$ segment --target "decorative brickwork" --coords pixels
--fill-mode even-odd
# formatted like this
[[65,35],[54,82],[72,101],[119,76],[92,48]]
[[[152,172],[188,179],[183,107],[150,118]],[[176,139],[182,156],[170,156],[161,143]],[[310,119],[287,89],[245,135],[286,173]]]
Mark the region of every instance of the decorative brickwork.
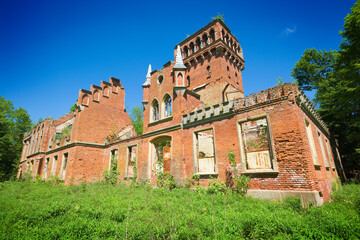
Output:
[[122,180],[131,178],[148,179],[155,185],[156,179],[155,171],[162,171],[172,174],[178,183],[182,184],[195,173],[200,174],[200,183],[206,187],[211,176],[226,181],[226,171],[229,167],[228,155],[229,150],[233,151],[241,173],[250,176],[249,195],[280,199],[290,195],[300,196],[305,204],[311,200],[317,204],[330,200],[331,184],[342,172],[341,161],[336,147],[333,143],[328,129],[302,91],[292,84],[278,86],[244,97],[241,71],[244,70],[244,56],[239,43],[225,24],[220,20],[216,19],[174,47],[175,62],[170,60],[162,69],[151,71],[150,65],[143,85],[144,131],[141,136],[136,135],[130,119],[124,108],[125,91],[119,79],[113,78],[108,82],[101,82],[100,86],[92,85],[90,90],[79,90],[76,112],[66,115],[58,120],[46,120],[38,125],[30,134],[24,137],[24,145],[18,177],[29,171],[35,176],[39,175],[44,179],[48,179],[50,175],[59,176],[66,184],[97,181],[101,180],[103,171],[110,169],[111,161],[115,161]]

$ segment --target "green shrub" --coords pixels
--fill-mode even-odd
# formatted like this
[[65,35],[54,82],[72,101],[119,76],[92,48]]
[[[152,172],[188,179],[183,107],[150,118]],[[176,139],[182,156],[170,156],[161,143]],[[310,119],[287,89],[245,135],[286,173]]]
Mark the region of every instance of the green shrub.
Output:
[[129,187],[119,184],[115,187],[103,182],[66,187],[61,184],[55,186],[46,182],[18,181],[12,181],[1,183],[0,188],[0,239],[360,239],[360,217],[353,202],[358,200],[359,186],[355,185],[345,186],[334,195],[334,200],[319,207],[313,207],[305,211],[298,211],[298,201],[291,199],[281,203],[274,201],[259,200],[237,194],[199,194],[198,192],[182,188],[176,188],[170,191],[148,187],[147,181],[140,181],[141,187]]
[[296,212],[302,212],[303,210],[302,203],[300,198],[295,196],[288,196],[282,202],[284,207],[292,210]]

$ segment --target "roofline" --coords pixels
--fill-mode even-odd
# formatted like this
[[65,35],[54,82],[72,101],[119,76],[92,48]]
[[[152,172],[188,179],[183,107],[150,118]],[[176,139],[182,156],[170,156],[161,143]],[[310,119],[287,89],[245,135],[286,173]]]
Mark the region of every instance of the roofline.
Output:
[[214,25],[218,22],[226,29],[228,33],[232,35],[232,37],[236,39],[237,42],[239,42],[237,38],[231,33],[231,31],[225,24],[222,20],[218,19],[216,19],[211,22],[194,33],[181,42],[175,45],[174,49],[178,48],[177,47],[177,45],[182,45],[187,42],[194,37],[205,30],[205,29],[209,28]]

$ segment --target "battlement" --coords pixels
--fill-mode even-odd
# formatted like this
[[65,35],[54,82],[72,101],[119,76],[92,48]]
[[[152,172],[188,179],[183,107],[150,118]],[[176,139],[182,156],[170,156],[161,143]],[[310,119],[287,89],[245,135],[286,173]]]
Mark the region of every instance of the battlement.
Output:
[[[93,104],[97,104],[106,99],[108,99],[117,96],[115,97],[120,97],[124,100],[124,88],[119,79],[112,77],[111,76],[109,82],[103,81],[100,82],[100,86],[94,85],[90,85],[90,90],[81,89],[80,88],[77,102],[78,110],[81,111],[88,107],[89,107]],[[124,103],[124,101],[120,101],[119,103]]]
[[291,96],[292,93],[297,94],[298,90],[296,86],[292,84],[283,84],[285,85],[275,87],[256,93],[250,95],[245,97],[222,103],[194,111],[190,113],[183,115],[183,124],[188,124],[207,119],[215,118],[224,115],[232,114],[236,112],[244,111],[250,108],[267,104],[278,100],[282,100],[288,98],[295,100],[295,96]]
[[66,114],[63,116],[59,117],[59,119],[58,120],[54,120],[54,123],[52,123],[56,126],[61,124],[65,122],[74,117],[75,117],[75,113],[74,112],[70,112],[72,113]]

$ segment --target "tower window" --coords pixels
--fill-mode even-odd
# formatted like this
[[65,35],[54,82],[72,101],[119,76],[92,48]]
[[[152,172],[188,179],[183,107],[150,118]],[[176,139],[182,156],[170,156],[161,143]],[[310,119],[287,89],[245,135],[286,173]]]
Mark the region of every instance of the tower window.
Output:
[[172,115],[172,100],[169,94],[166,94],[163,100],[163,106],[162,110],[164,117],[168,117]]
[[209,66],[207,66],[207,78],[211,78],[211,67]]
[[155,99],[154,99],[151,106],[151,114],[150,112],[151,116],[150,115],[151,119],[152,122],[160,120],[159,119],[159,104],[157,100]]

